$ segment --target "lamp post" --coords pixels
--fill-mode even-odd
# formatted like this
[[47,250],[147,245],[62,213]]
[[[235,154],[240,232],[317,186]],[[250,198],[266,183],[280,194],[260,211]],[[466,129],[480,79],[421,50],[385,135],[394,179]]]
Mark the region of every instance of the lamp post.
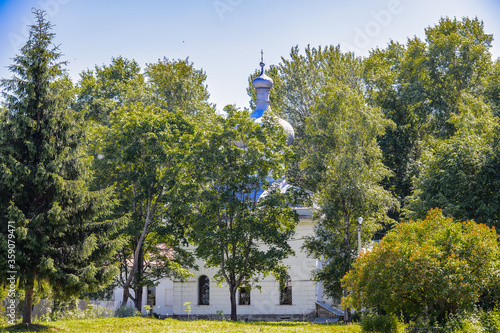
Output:
[[363,220],[363,218],[362,217],[358,217],[357,221],[358,223],[358,254],[361,253],[361,228]]

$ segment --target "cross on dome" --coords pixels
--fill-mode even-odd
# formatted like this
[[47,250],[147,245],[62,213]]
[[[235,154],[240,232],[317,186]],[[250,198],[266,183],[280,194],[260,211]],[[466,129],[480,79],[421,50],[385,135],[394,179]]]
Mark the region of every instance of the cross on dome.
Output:
[[261,60],[260,64],[261,70],[261,76],[264,72],[264,67],[265,65],[263,61],[263,49],[261,49]]

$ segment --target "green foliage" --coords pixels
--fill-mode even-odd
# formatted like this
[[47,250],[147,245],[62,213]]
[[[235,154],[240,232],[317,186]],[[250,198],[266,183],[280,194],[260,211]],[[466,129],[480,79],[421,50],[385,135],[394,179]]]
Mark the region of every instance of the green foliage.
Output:
[[492,332],[498,332],[500,329],[500,312],[498,308],[488,311],[477,310],[471,311],[464,311],[449,317],[446,322],[443,328],[443,332],[460,333]]
[[[212,105],[208,103],[209,94],[205,85],[206,75],[202,70],[198,70],[187,60],[172,61],[165,58],[157,63],[147,65],[144,75],[140,73],[140,68],[136,62],[120,57],[112,59],[110,66],[96,67],[94,71],[82,72],[77,105],[92,123],[90,127],[91,139],[90,151],[96,158],[94,167],[98,176],[96,187],[114,185],[121,205],[114,213],[118,216],[127,216],[130,222],[125,233],[129,238],[128,245],[120,251],[119,258],[122,264],[122,275],[117,284],[128,286],[132,285],[138,295],[143,286],[152,286],[167,275],[183,279],[189,274],[185,268],[193,265],[193,258],[183,249],[177,246],[183,238],[184,228],[181,224],[183,201],[181,197],[186,191],[180,188],[190,183],[181,175],[186,166],[181,160],[188,155],[189,139],[187,134],[193,134],[195,128],[187,119],[195,120],[201,126],[210,127],[211,119],[215,113]],[[131,259],[137,266],[128,271],[127,263]],[[135,301],[138,308],[142,302],[140,294]]]
[[458,113],[458,106],[463,93],[478,93],[491,63],[491,55],[489,51],[494,36],[484,33],[484,23],[476,18],[472,19],[465,17],[461,21],[456,19],[442,18],[437,26],[425,29],[428,54],[428,66],[431,88],[429,92],[432,107],[436,115],[437,135],[446,137],[452,135],[454,130],[447,121],[450,116]]
[[225,320],[224,316],[223,315],[223,310],[217,310],[216,312],[219,317],[220,320]]
[[[322,96],[322,88],[329,80],[330,76],[338,77],[346,73],[343,68],[335,66],[343,64],[339,59],[342,55],[339,47],[328,46],[324,48],[319,47],[317,48],[306,47],[302,55],[297,45],[291,48],[289,59],[282,58],[282,62],[278,66],[271,65],[265,73],[273,78],[274,85],[270,95],[271,104],[274,111],[281,116],[290,122],[296,132],[297,138],[299,141],[305,132],[305,119],[311,115],[311,108],[314,106],[316,98]],[[247,90],[253,101],[255,100],[255,91],[251,85]],[[257,76],[259,72],[257,72],[249,79],[250,83],[254,76]]]
[[41,323],[46,322],[66,320],[85,319],[105,318],[113,316],[113,311],[107,308],[101,306],[97,306],[89,304],[86,309],[72,308],[74,309],[61,309],[55,312],[47,314],[35,319],[36,322]]
[[188,315],[188,320],[191,313],[192,308],[191,307],[191,302],[186,302],[182,305],[185,307],[185,311]]
[[[121,269],[120,284],[125,287],[124,304],[128,298],[128,289],[132,282],[135,289],[153,285],[160,279],[169,276],[183,279],[190,274],[186,268],[193,265],[193,257],[180,247],[184,234],[183,216],[185,188],[191,186],[186,174],[188,166],[185,161],[189,153],[194,127],[181,113],[171,113],[158,107],[146,106],[141,103],[131,103],[118,108],[110,117],[108,126],[94,126],[94,145],[92,149],[96,156],[95,165],[101,185],[113,185],[121,202],[116,214],[128,216],[128,223],[124,234],[128,236],[128,242],[119,254]],[[141,303],[137,297],[136,304],[139,310]],[[134,267],[127,267],[131,261]]]
[[482,324],[485,329],[486,332],[499,332],[500,330],[500,308],[496,307],[496,308],[490,311],[486,311],[481,313],[481,320]]
[[[371,105],[381,107],[385,115],[394,122],[396,126],[388,129],[386,133],[379,141],[384,157],[384,163],[395,173],[385,181],[385,187],[394,193],[402,205],[406,206],[406,198],[413,192],[412,179],[420,174],[421,158],[428,148],[433,146],[433,139],[446,139],[452,136],[458,128],[451,118],[460,114],[461,105],[467,102],[468,96],[475,98],[485,97],[495,110],[498,110],[498,71],[492,67],[490,49],[492,36],[485,33],[483,23],[476,18],[472,19],[466,17],[461,20],[446,18],[442,18],[437,25],[427,28],[425,41],[415,38],[409,39],[406,45],[391,42],[386,49],[374,49],[365,60],[364,79],[366,83],[368,96]],[[399,214],[393,214],[397,219]]]
[[[295,226],[298,221],[296,213],[291,207],[290,191],[283,194],[277,186],[279,182],[267,179],[271,174],[274,179],[282,179],[286,158],[290,152],[286,145],[284,132],[270,119],[259,125],[249,118],[247,113],[238,111],[231,107],[226,107],[227,117],[218,116],[215,128],[205,136],[198,137],[192,155],[192,174],[197,186],[191,205],[193,211],[188,214],[192,219],[190,237],[196,246],[196,255],[204,260],[206,266],[219,268],[214,278],[219,282],[224,281],[228,284],[231,294],[231,319],[236,320],[236,292],[243,283],[251,284],[262,274],[266,275],[275,272],[284,277],[284,266],[279,262],[293,252],[287,242],[293,234]],[[248,148],[243,149],[236,146],[234,142],[244,142]],[[261,196],[262,190],[266,190],[266,195]]]
[[18,287],[25,290],[23,323],[30,324],[34,289],[49,286],[56,299],[68,299],[83,292],[91,292],[103,287],[116,275],[117,270],[110,260],[122,242],[118,234],[121,226],[118,220],[105,220],[115,204],[110,189],[104,188],[98,191],[89,191],[88,186],[91,180],[90,161],[84,150],[85,138],[80,115],[69,108],[74,91],[70,80],[63,73],[63,63],[57,62],[60,57],[58,47],[52,45],[54,34],[50,32],[52,25],[46,21],[44,11],[34,10],[35,22],[31,27],[29,39],[9,68],[14,75],[12,79],[3,79],[2,83],[5,105],[0,116],[0,227],[2,231],[0,238],[1,253],[7,253],[7,233],[9,221],[14,221],[15,267],[6,270],[7,258],[2,256],[1,283],[5,283],[7,270],[17,270]]
[[94,71],[88,70],[81,73],[78,89],[78,95],[75,104],[76,110],[84,113],[86,120],[90,120],[105,125],[109,124],[109,117],[116,109],[124,104],[133,102],[146,101],[145,84],[144,78],[140,71],[140,67],[136,61],[128,59],[121,57],[113,58],[110,65],[96,66]]
[[459,220],[473,219],[479,223],[484,223],[489,226],[500,227],[499,221],[500,213],[500,172],[498,168],[500,155],[498,148],[498,118],[493,116],[487,105],[476,99],[465,95],[459,107],[461,113],[449,119],[458,130],[451,138],[439,142],[433,152],[422,159],[423,163],[421,175],[415,181],[416,190],[410,199],[407,209],[407,215],[412,218],[422,218],[426,211],[434,207],[442,208],[444,214]]
[[405,328],[404,324],[399,322],[395,316],[387,315],[379,315],[375,316],[370,316],[363,318],[362,323],[361,321],[362,332],[374,332],[401,333],[405,333]]
[[485,83],[485,88],[484,95],[486,99],[492,107],[493,112],[496,117],[500,116],[500,59],[497,59],[494,64],[490,69],[488,76]]
[[380,107],[387,118],[393,121],[395,126],[388,127],[385,134],[378,139],[382,151],[385,165],[392,170],[393,174],[384,181],[385,187],[391,191],[403,205],[406,196],[411,195],[411,180],[418,172],[418,161],[432,130],[432,112],[427,91],[429,83],[426,67],[426,44],[415,38],[409,40],[406,46],[391,42],[385,50],[378,49],[372,50],[369,57],[364,60],[365,67],[363,76],[366,84],[368,100],[371,105]]
[[390,171],[382,164],[382,155],[376,139],[384,133],[385,127],[390,125],[379,108],[368,106],[362,93],[361,82],[361,62],[351,54],[342,54],[337,50],[337,60],[341,69],[337,80],[333,79],[323,88],[322,97],[318,99],[306,121],[305,145],[308,152],[303,158],[300,165],[304,172],[314,176],[316,197],[320,208],[317,215],[319,219],[315,237],[307,237],[303,246],[316,258],[327,261],[322,270],[316,272],[314,277],[323,282],[327,296],[339,299],[344,292],[340,285],[340,279],[349,269],[357,253],[357,217],[363,217],[362,238],[364,242],[370,241],[383,222],[387,223],[391,221],[387,216],[388,210],[396,206],[397,202],[380,184],[384,178],[390,176]]
[[202,127],[209,128],[215,114],[214,106],[208,103],[209,93],[205,84],[206,78],[206,74],[203,70],[194,68],[194,64],[187,59],[183,60],[170,60],[166,58],[153,64],[148,64],[145,70],[145,74],[148,79],[148,88],[150,89],[154,104],[171,112],[180,112],[198,124]]
[[497,274],[500,256],[497,233],[484,225],[469,221],[459,223],[443,216],[439,209],[430,210],[426,219],[397,224],[372,251],[363,255],[354,263],[353,268],[343,279],[342,284],[352,293],[342,301],[345,305],[357,308],[382,309],[388,313],[398,313],[402,311],[411,318],[429,319],[433,322],[444,322],[446,317],[465,309],[471,309],[478,300],[482,291],[498,282]]
[[121,56],[112,58],[110,65],[96,66],[94,70],[88,70],[81,73],[78,88],[78,95],[75,105],[76,110],[83,112],[86,120],[92,121],[108,127],[111,115],[126,104],[142,103],[149,106],[155,106],[171,112],[179,112],[190,119],[208,128],[215,113],[214,106],[208,103],[209,93],[205,84],[206,74],[201,70],[197,69],[187,60],[170,60],[166,58],[153,64],[148,64],[142,75],[140,65],[134,60],[129,60]]
[[122,318],[125,317],[136,317],[141,316],[141,312],[140,312],[134,307],[121,306],[115,310],[114,315],[116,317]]
[[150,316],[150,313],[152,316],[152,309],[153,309],[151,305],[147,304],[145,305],[144,305],[143,309],[145,313],[146,316]]
[[[304,49],[304,54],[301,54],[299,47],[295,46],[290,50],[289,59],[282,58],[282,62],[276,66],[271,65],[265,73],[273,78],[274,84],[270,94],[272,111],[276,114],[290,122],[295,132],[295,139],[292,148],[295,155],[287,172],[287,179],[290,183],[308,190],[314,191],[319,179],[317,173],[310,169],[306,171],[302,170],[299,166],[302,157],[310,153],[310,149],[305,145],[306,129],[306,121],[312,114],[318,100],[322,98],[328,91],[325,87],[330,87],[338,83],[361,87],[360,74],[362,63],[350,53],[343,54],[340,50],[340,46],[331,46],[314,48],[308,47]],[[255,91],[251,84],[247,90],[249,95],[255,97]],[[260,73],[256,71],[249,79],[249,83]]]

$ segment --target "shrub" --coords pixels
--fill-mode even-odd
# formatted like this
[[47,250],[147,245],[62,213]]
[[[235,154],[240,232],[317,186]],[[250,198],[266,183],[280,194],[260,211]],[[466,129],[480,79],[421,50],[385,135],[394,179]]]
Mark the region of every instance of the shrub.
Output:
[[115,314],[114,312],[115,317],[128,317],[141,316],[141,314],[136,308],[132,307],[128,307],[124,305],[115,310]]
[[478,333],[485,332],[481,322],[479,314],[476,312],[463,312],[465,313],[458,314],[451,317],[447,320],[444,326],[444,332],[451,333]]
[[486,312],[481,310],[469,311],[465,311],[448,318],[444,326],[444,331],[447,333],[479,333],[483,332],[488,333],[493,333],[500,332],[500,308],[496,308]]
[[397,224],[371,251],[359,256],[353,265],[353,269],[343,278],[343,285],[351,293],[341,301],[345,307],[380,309],[388,313],[403,313],[412,320],[425,318],[433,322],[444,323],[449,315],[466,310],[471,310],[478,301],[482,291],[495,285],[498,280],[497,268],[500,249],[495,229],[470,221],[458,223],[444,216],[440,210],[434,209],[429,211],[426,219]]
[[498,307],[493,310],[486,312],[481,316],[481,320],[485,329],[486,332],[500,332],[500,307],[499,309]]
[[362,332],[367,332],[367,333],[371,332],[375,333],[376,332],[393,333],[404,332],[404,325],[401,323],[399,323],[395,316],[383,315],[374,316],[366,317],[361,321]]
[[90,319],[108,317],[113,317],[113,311],[104,307],[95,305],[89,304],[86,309],[70,308],[63,308],[63,309],[42,315],[34,321],[41,322],[46,322],[62,320],[85,319]]

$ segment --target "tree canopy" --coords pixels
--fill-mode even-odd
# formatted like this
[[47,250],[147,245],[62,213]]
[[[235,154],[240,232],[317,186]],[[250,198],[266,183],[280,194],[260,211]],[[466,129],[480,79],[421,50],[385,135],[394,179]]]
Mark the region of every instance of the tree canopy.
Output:
[[[113,186],[120,204],[113,212],[118,216],[127,216],[128,222],[125,232],[129,241],[118,254],[121,270],[117,284],[124,287],[123,305],[131,298],[139,311],[142,306],[142,291],[144,286],[153,286],[162,278],[169,276],[183,278],[189,274],[187,268],[193,266],[193,258],[179,245],[185,241],[181,214],[174,217],[181,210],[184,191],[179,189],[190,184],[183,176],[187,168],[186,161],[192,144],[191,138],[198,127],[210,127],[211,120],[215,114],[214,108],[208,101],[209,95],[205,84],[206,74],[187,60],[170,60],[165,58],[147,66],[143,74],[136,61],[119,57],[113,58],[110,65],[96,66],[94,71],[88,70],[81,74],[76,105],[85,115],[88,129],[91,134],[90,152],[95,156],[94,169],[98,176],[95,182],[96,187]],[[134,296],[128,292],[130,286],[134,291]]]
[[[366,83],[368,99],[371,105],[381,107],[385,115],[395,123],[395,127],[387,129],[386,134],[379,139],[380,146],[383,152],[385,164],[393,171],[393,175],[384,181],[384,187],[392,191],[404,207],[416,186],[411,181],[420,174],[423,154],[429,149],[433,149],[437,140],[445,140],[452,136],[458,128],[451,118],[459,114],[465,97],[485,98],[494,104],[498,99],[494,85],[497,75],[492,67],[490,49],[493,36],[486,33],[482,22],[476,18],[472,19],[466,17],[462,19],[442,18],[439,23],[425,30],[425,42],[416,37],[408,39],[406,45],[391,41],[385,49],[375,48],[364,61],[365,65],[364,79]],[[399,219],[398,214],[393,215]]]
[[[376,139],[384,133],[385,128],[388,124],[379,108],[367,106],[361,90],[361,66],[352,54],[338,54],[337,59],[346,73],[337,80],[332,80],[324,88],[323,97],[318,99],[311,111],[311,116],[306,119],[305,145],[309,153],[302,158],[301,167],[308,173],[314,173],[317,177],[316,196],[319,207],[317,218],[316,237],[309,236],[306,240],[304,246],[315,258],[325,260],[322,270],[315,272],[316,278],[323,282],[326,294],[333,298],[339,299],[341,294],[345,294],[340,285],[340,279],[349,269],[357,253],[357,237],[358,217],[364,217],[362,232],[364,240],[371,239],[384,222],[388,223],[387,211],[396,206],[396,201],[391,196],[390,192],[383,189],[380,182],[391,173],[382,162],[382,155]],[[349,313],[345,313],[345,320],[349,320]]]
[[[283,175],[286,158],[289,153],[284,132],[270,118],[261,125],[248,118],[248,113],[239,111],[230,106],[225,108],[228,117],[217,116],[216,127],[205,137],[200,137],[193,151],[193,177],[198,181],[190,215],[192,219],[192,231],[190,236],[196,247],[196,255],[205,260],[205,266],[218,268],[215,278],[218,282],[226,282],[230,290],[231,320],[237,320],[236,294],[239,288],[243,286],[251,288],[260,277],[273,273],[282,277],[285,276],[285,267],[279,262],[293,252],[288,241],[293,234],[298,218],[291,206],[293,202],[288,193],[283,193],[278,186]],[[235,142],[245,142],[246,148],[237,147]],[[270,179],[270,175],[278,182]]]
[[427,210],[433,207],[438,207],[442,209],[444,214],[459,220],[471,219],[489,226],[499,227],[500,201],[499,195],[500,191],[499,156],[498,144],[499,136],[498,118],[494,117],[488,105],[476,98],[467,95],[459,105],[460,114],[449,119],[457,129],[456,133],[448,139],[439,141],[436,148],[422,158],[422,170],[420,176],[415,179],[416,189],[410,199],[405,213],[411,218],[423,218]]

